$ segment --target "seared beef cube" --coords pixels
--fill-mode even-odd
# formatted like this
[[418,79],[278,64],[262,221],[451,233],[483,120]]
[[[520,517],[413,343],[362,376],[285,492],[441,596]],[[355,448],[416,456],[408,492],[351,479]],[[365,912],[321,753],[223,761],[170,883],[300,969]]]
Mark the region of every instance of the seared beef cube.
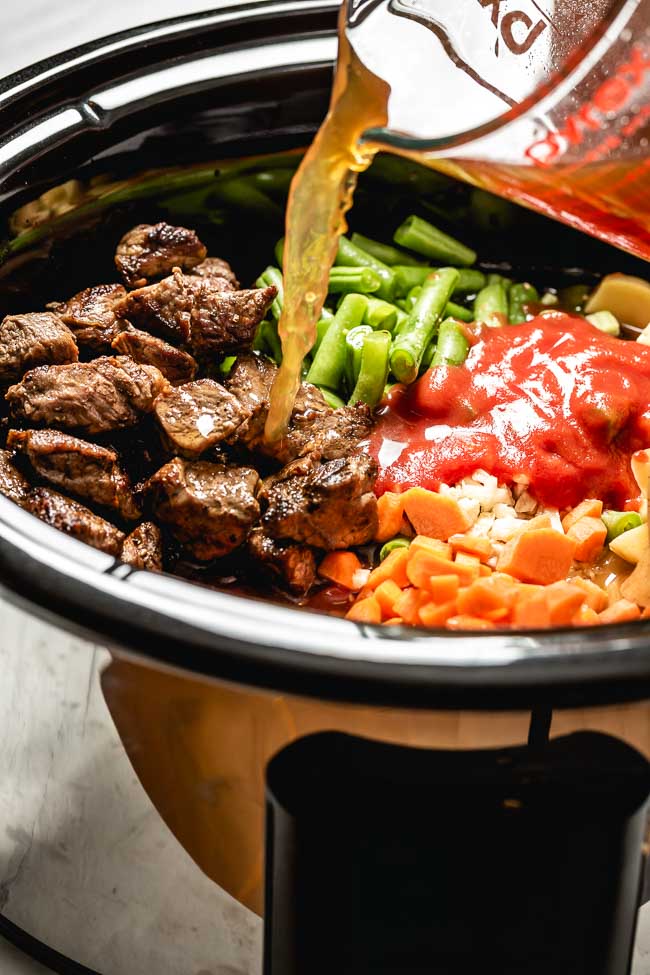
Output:
[[197,364],[192,356],[148,332],[136,329],[129,325],[126,330],[121,332],[112,342],[112,348],[119,353],[129,356],[139,363],[153,365],[175,386],[193,380],[197,372]]
[[[277,373],[277,367],[267,357],[254,353],[239,355],[226,380],[227,387],[239,400],[247,414],[247,419],[237,431],[236,438],[252,450],[260,450],[266,454],[275,457],[287,450],[285,443],[268,445],[263,442],[264,427],[268,413],[271,388]],[[292,422],[320,415],[327,416],[332,412],[321,393],[316,387],[308,383],[302,383],[297,394],[292,415]],[[289,460],[298,454],[294,453]]]
[[220,384],[210,379],[202,379],[179,387],[172,387],[158,397],[154,405],[154,412],[164,434],[165,440],[172,451],[188,458],[197,458],[207,450],[228,437],[239,425],[246,416],[238,400]]
[[191,270],[190,274],[213,279],[221,282],[218,290],[235,290],[239,289],[240,284],[229,263],[221,258],[208,257],[203,261]]
[[193,353],[214,361],[216,357],[250,347],[257,328],[277,293],[274,287],[239,291],[221,290],[213,286],[213,278],[187,275],[176,270],[172,275],[155,284],[135,290],[128,294],[119,305],[119,313],[134,325],[189,347]]
[[115,313],[115,306],[126,296],[126,291],[121,284],[107,284],[88,288],[75,295],[66,302],[53,304],[49,306],[55,310],[65,324],[73,331],[78,344],[95,353],[103,353],[110,349],[113,340],[128,324]]
[[270,577],[278,581],[296,595],[305,595],[313,584],[316,576],[316,561],[313,549],[287,540],[279,541],[271,538],[260,528],[254,528],[248,538],[248,553]]
[[287,463],[297,457],[316,452],[322,461],[331,460],[346,456],[356,449],[361,441],[369,437],[372,426],[372,414],[367,404],[359,403],[319,414],[311,413],[301,415],[293,414],[290,428],[287,435],[281,443],[275,446],[274,456],[282,463]]
[[48,488],[35,488],[32,493],[29,506],[29,510],[44,522],[89,545],[115,556],[120,554],[125,535],[109,522],[95,514],[84,506]]
[[209,287],[209,279],[204,279],[204,286],[196,292],[196,300],[191,312],[190,345],[193,354],[199,359],[210,362],[221,356],[250,348],[259,325],[277,294],[277,289],[273,287],[234,291],[216,291]]
[[321,465],[312,457],[301,458],[289,465],[277,475],[267,479],[260,498],[267,506],[262,519],[264,530],[275,539],[290,539],[328,550],[342,549],[369,542],[374,538],[377,527],[377,501],[372,489],[377,473],[376,461],[365,455],[334,459]]
[[158,471],[146,484],[144,490],[152,497],[154,510],[158,519],[169,526],[175,537],[200,561],[208,561],[228,554],[244,542],[252,526],[259,517],[259,506],[255,494],[259,478],[255,470],[248,468],[229,468],[203,461],[189,463],[179,458],[175,458]]
[[207,250],[193,230],[170,225],[164,222],[153,225],[143,224],[136,226],[122,237],[116,250],[115,263],[129,287],[140,286],[146,283],[147,279],[159,277],[170,273],[174,267],[189,269],[201,263],[206,256]]
[[44,312],[6,316],[0,325],[0,385],[5,385],[19,380],[25,371],[41,365],[67,363],[75,363],[78,359],[78,349],[73,334],[57,315],[51,312]]
[[163,554],[162,535],[160,530],[153,522],[143,522],[130,533],[124,542],[120,558],[123,562],[127,563],[137,569],[146,569],[152,571],[163,571]]
[[8,434],[7,445],[26,456],[37,475],[57,487],[98,505],[112,508],[120,512],[124,518],[136,520],[141,515],[135,502],[128,477],[120,468],[117,455],[114,451],[55,430],[13,430]]
[[99,358],[87,363],[41,367],[28,372],[20,383],[11,387],[6,394],[14,416],[33,424],[44,424],[67,429],[78,429],[93,434],[134,426],[144,414],[151,412],[155,398],[168,387],[167,381],[155,367],[136,363],[126,356]]
[[8,451],[0,450],[0,493],[11,500],[23,507],[27,507],[31,493],[31,486],[24,476],[20,473],[13,463],[11,455]]

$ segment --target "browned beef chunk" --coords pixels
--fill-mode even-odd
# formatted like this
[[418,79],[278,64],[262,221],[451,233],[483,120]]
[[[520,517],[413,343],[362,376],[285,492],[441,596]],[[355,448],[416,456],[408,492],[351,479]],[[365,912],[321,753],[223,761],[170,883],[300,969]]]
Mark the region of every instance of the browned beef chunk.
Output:
[[272,447],[274,456],[282,463],[287,463],[295,458],[315,452],[323,461],[332,460],[347,456],[357,448],[360,442],[369,436],[372,426],[372,414],[366,404],[359,403],[353,406],[348,406],[322,413],[293,414],[290,428],[286,438],[279,444]]
[[141,514],[135,502],[128,477],[120,468],[117,455],[114,451],[54,430],[13,430],[8,434],[7,445],[24,454],[37,474],[58,488],[99,505],[116,509],[126,519],[137,519]]
[[61,320],[59,316],[51,312],[44,312],[6,316],[0,325],[0,385],[6,385],[19,379],[26,370],[39,366],[49,364],[72,363],[78,361],[78,349],[72,332]]
[[321,464],[313,457],[305,457],[295,461],[265,483],[260,498],[267,506],[261,522],[265,531],[274,538],[282,539],[286,538],[327,550],[342,549],[368,542],[374,538],[377,526],[377,502],[372,488],[377,474],[377,463],[365,454],[344,458],[340,458]]
[[138,569],[146,569],[152,571],[163,571],[163,553],[162,536],[159,528],[153,522],[143,522],[128,535],[122,547],[121,560]]
[[207,561],[226,555],[245,541],[250,529],[259,516],[259,506],[255,494],[259,478],[257,472],[249,468],[228,468],[203,461],[189,463],[179,458],[175,458],[158,471],[146,484],[144,490],[151,496],[155,513],[158,519],[169,526],[173,534],[198,560]]
[[208,257],[203,261],[191,270],[191,274],[214,279],[218,279],[221,283],[219,290],[235,290],[239,289],[240,284],[229,263],[221,258]]
[[271,538],[260,528],[254,528],[248,538],[248,550],[250,555],[270,577],[280,582],[296,595],[305,595],[313,584],[316,576],[316,562],[314,552],[310,547],[286,540],[280,541]]
[[194,230],[170,225],[164,222],[153,225],[143,224],[136,226],[122,237],[116,250],[115,264],[129,287],[145,285],[148,279],[159,277],[170,273],[175,266],[184,269],[193,268],[204,260],[207,252]]
[[27,507],[31,493],[31,486],[24,476],[20,473],[13,463],[11,455],[8,451],[0,450],[0,493],[23,507]]
[[155,366],[174,386],[191,381],[197,373],[197,364],[192,356],[148,332],[136,329],[129,325],[124,331],[117,335],[112,344],[112,348],[119,353],[131,356],[136,362]]
[[125,536],[114,525],[95,514],[83,505],[48,488],[38,488],[33,489],[30,501],[29,510],[44,522],[89,545],[115,556],[120,554]]
[[218,383],[210,379],[203,379],[177,387],[171,387],[158,397],[154,405],[154,412],[162,430],[166,441],[172,451],[188,458],[197,458],[207,450],[228,437],[239,425],[245,417],[243,409],[236,397]]
[[85,430],[89,435],[134,426],[143,415],[152,411],[155,398],[168,387],[167,381],[155,367],[136,363],[126,356],[99,358],[87,363],[42,367],[29,371],[20,383],[11,387],[6,395],[14,416],[31,424],[45,424],[60,428]]
[[107,284],[87,288],[63,303],[57,303],[50,306],[56,311],[63,321],[74,333],[78,344],[95,353],[103,353],[109,349],[114,338],[128,324],[116,315],[115,307],[126,294],[124,287],[118,284]]
[[189,347],[195,355],[214,361],[216,357],[250,347],[257,328],[277,293],[275,287],[237,291],[216,289],[213,278],[182,274],[177,269],[172,275],[155,284],[135,290],[128,294],[118,306],[119,313],[136,326]]

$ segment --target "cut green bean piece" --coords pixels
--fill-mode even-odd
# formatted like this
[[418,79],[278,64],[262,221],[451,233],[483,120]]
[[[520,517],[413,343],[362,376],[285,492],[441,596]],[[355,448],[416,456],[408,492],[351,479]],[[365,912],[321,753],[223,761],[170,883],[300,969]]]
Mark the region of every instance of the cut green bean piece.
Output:
[[329,318],[321,317],[317,324],[317,333],[316,340],[312,348],[311,352],[314,357],[322,342],[324,337],[330,326],[333,320],[333,316]]
[[361,360],[359,374],[353,391],[348,404],[353,405],[358,402],[363,402],[372,407],[376,406],[382,398],[389,371],[389,358],[391,343],[391,334],[385,330],[372,332],[365,338],[361,352]]
[[471,322],[475,319],[472,311],[454,302],[448,302],[444,313],[446,317],[454,318],[467,323]]
[[370,254],[389,266],[399,265],[406,266],[421,266],[424,262],[401,250],[393,246],[382,243],[355,232],[350,238],[353,244]]
[[338,409],[344,407],[345,403],[336,393],[324,386],[319,386],[320,391],[328,405],[333,409]]
[[276,328],[275,324],[267,320],[263,320],[258,327],[255,336],[253,343],[253,349],[264,353],[270,356],[278,366],[282,361],[282,352],[281,343]]
[[368,267],[377,272],[381,279],[381,286],[375,293],[377,297],[391,302],[395,291],[395,276],[391,268],[352,243],[347,237],[341,236],[339,240],[337,255],[335,261],[335,266],[362,267]]
[[366,313],[364,319],[364,323],[369,325],[374,329],[383,329],[393,332],[398,321],[399,309],[394,305],[372,296],[368,296]]
[[483,288],[487,282],[485,274],[478,270],[470,268],[461,268],[459,271],[459,278],[456,286],[454,290],[454,296],[460,295],[475,294]]
[[591,294],[591,288],[585,284],[579,283],[580,284],[571,285],[560,290],[559,295],[559,301],[562,307],[568,311],[578,312],[579,313],[583,311]]
[[487,285],[497,284],[501,284],[505,291],[507,297],[514,281],[506,276],[496,273],[489,273],[486,277],[486,281]]
[[443,232],[422,218],[412,215],[405,220],[395,233],[393,238],[396,243],[430,259],[457,266],[469,266],[475,263],[477,256],[476,252],[459,241]]
[[451,365],[458,366],[465,362],[469,351],[469,343],[465,334],[457,322],[452,318],[447,318],[440,324],[436,349],[432,359],[432,366]]
[[376,292],[380,289],[382,282],[381,277],[374,269],[367,267],[334,267],[330,270],[329,279],[329,292],[337,294],[354,293],[361,293],[365,294]]
[[422,284],[411,289],[406,297],[405,302],[406,311],[410,312],[414,307],[422,291]]
[[278,203],[273,200],[264,192],[255,186],[251,178],[243,176],[221,181],[216,181],[212,191],[213,195],[234,209],[242,209],[246,211],[252,211],[263,218],[276,219],[282,216],[283,210]]
[[621,330],[619,321],[612,312],[606,310],[602,310],[593,313],[586,316],[586,320],[590,322],[593,326],[603,333],[614,336],[619,336]]
[[283,268],[283,258],[285,242],[285,238],[283,237],[277,241],[274,250],[276,261],[280,268]]
[[607,536],[606,541],[609,543],[621,534],[642,524],[642,520],[640,516],[637,512],[630,512],[610,510],[604,510],[601,517],[607,529]]
[[257,187],[263,191],[283,197],[287,194],[296,169],[282,168],[261,171],[253,174],[252,180]]
[[441,269],[426,280],[416,304],[403,327],[393,342],[390,358],[391,370],[398,381],[406,383],[412,383],[417,377],[423,355],[434,333],[452,293],[458,278],[458,271],[451,267]]
[[319,386],[323,385],[333,390],[337,390],[343,380],[346,360],[346,349],[345,338],[349,330],[362,322],[366,308],[367,300],[364,295],[350,294],[345,297],[325,333],[315,354],[307,377],[309,382]]
[[432,266],[419,266],[419,267],[399,265],[395,265],[392,269],[395,276],[395,295],[399,298],[405,297],[409,293],[413,287],[419,286],[423,284],[429,274],[434,273],[437,269]]
[[420,365],[419,374],[421,375],[431,366],[437,345],[437,336],[435,336],[429,343],[426,348]]
[[492,327],[497,327],[507,323],[508,309],[508,302],[506,292],[502,282],[489,283],[478,293],[474,302],[474,320]]
[[527,321],[528,315],[526,306],[531,303],[535,303],[539,302],[539,294],[536,288],[532,285],[528,283],[516,283],[512,285],[508,298],[508,317],[511,324],[521,324]]
[[384,561],[390,553],[400,548],[408,548],[411,543],[410,539],[402,536],[397,536],[384,544],[381,549],[379,555],[380,562]]
[[362,324],[351,329],[346,336],[346,378],[348,385],[348,393],[354,388],[360,371],[362,350],[365,339],[368,335],[372,334],[373,330],[370,325]]
[[256,280],[256,286],[261,288],[271,286],[276,287],[278,293],[271,306],[271,312],[275,320],[278,321],[281,315],[284,299],[284,289],[282,272],[277,268],[269,265]]
[[237,356],[226,356],[219,365],[219,371],[221,375],[228,375],[236,361]]

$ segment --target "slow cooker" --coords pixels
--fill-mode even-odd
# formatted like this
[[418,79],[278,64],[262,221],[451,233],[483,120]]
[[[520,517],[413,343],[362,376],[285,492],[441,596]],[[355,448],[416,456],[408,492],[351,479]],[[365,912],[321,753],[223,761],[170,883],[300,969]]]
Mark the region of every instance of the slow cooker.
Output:
[[[487,634],[418,632],[361,625],[128,567],[51,529],[0,496],[0,584],[3,594],[28,611],[109,647],[113,661],[103,676],[104,694],[130,760],[162,817],[205,874],[265,919],[264,975],[465,973],[476,972],[618,975],[628,972],[642,875],[650,748],[650,621],[580,630]],[[79,48],[13,76],[0,87],[0,219],[72,178],[87,186],[100,174],[123,180],[153,168],[210,168],[237,158],[289,153],[307,145],[326,109],[336,48],[337,0],[262,0],[140,28]],[[41,231],[18,252],[3,251],[0,279],[1,310],[42,308],[38,301],[71,293],[90,267],[107,272],[110,247],[134,210],[116,203],[85,220],[82,200],[50,234]],[[594,270],[638,268],[630,259],[547,225],[544,248],[558,248]],[[259,225],[252,215],[250,234],[237,245],[253,266]],[[487,908],[476,918],[468,908],[469,889],[479,886]],[[157,197],[140,196],[137,211],[158,218]]]

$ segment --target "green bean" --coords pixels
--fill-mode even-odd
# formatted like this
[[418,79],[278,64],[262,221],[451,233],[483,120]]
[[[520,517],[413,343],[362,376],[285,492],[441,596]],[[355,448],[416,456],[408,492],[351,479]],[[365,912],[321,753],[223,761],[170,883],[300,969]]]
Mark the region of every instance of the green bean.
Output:
[[379,328],[393,332],[397,323],[400,310],[394,305],[372,296],[368,296],[367,303],[367,307],[364,319],[364,323],[370,325],[374,330]]
[[503,284],[499,282],[487,284],[477,295],[474,302],[474,320],[493,327],[499,326],[507,323],[508,307],[507,297]]
[[282,216],[284,210],[265,193],[255,186],[250,177],[237,177],[227,180],[217,181],[213,188],[213,195],[231,207],[255,212],[260,216],[276,219]]
[[503,286],[506,296],[507,297],[512,286],[513,282],[511,278],[502,275],[498,273],[489,273],[486,277],[486,281],[487,285],[500,284]]
[[329,293],[371,293],[379,290],[382,283],[381,277],[374,269],[367,267],[334,267],[330,270],[329,279]]
[[429,274],[434,273],[437,268],[430,266],[416,266],[394,265],[392,269],[395,276],[395,295],[399,298],[406,296],[412,288],[423,284]]
[[285,242],[285,238],[283,237],[277,241],[274,250],[276,261],[280,268],[283,268],[283,258]]
[[435,331],[458,278],[458,271],[453,268],[443,268],[435,274],[429,277],[422,286],[422,291],[410,315],[409,319],[393,342],[390,358],[391,371],[400,382],[411,383],[416,379],[424,352]]
[[348,392],[354,388],[359,374],[361,363],[362,350],[365,339],[368,335],[372,334],[373,330],[370,325],[365,324],[361,324],[349,330],[346,336],[346,378],[348,385]]
[[428,344],[423,355],[419,370],[419,374],[422,375],[431,365],[437,346],[437,336],[434,336]]
[[349,330],[362,322],[365,313],[367,300],[364,295],[348,294],[344,299],[325,333],[315,354],[307,377],[309,382],[319,386],[323,385],[333,390],[338,390],[344,375],[346,356],[345,338]]
[[354,232],[350,239],[355,245],[389,266],[399,265],[406,266],[421,266],[423,262],[404,251],[389,245],[376,241],[361,234]]
[[381,285],[376,293],[377,297],[390,301],[394,297],[395,285],[395,276],[391,268],[352,243],[347,237],[341,236],[339,240],[337,255],[335,261],[336,266],[363,267],[369,267],[378,273],[381,279]]
[[321,316],[317,324],[317,332],[316,339],[312,348],[311,352],[314,357],[322,342],[324,337],[333,321],[333,318],[327,319]]
[[292,180],[295,173],[295,169],[285,168],[276,168],[278,169],[260,171],[252,175],[252,180],[257,187],[263,191],[283,197],[287,194]]
[[459,366],[466,360],[469,350],[469,343],[463,330],[453,318],[447,318],[440,325],[436,350],[432,359],[432,366],[449,365]]
[[609,543],[621,534],[642,524],[642,520],[640,516],[637,512],[632,512],[609,510],[604,510],[601,517],[607,529],[607,536],[606,541]]
[[275,320],[278,321],[281,315],[284,299],[284,289],[282,272],[277,268],[269,265],[262,273],[255,282],[257,287],[261,288],[271,286],[276,288],[278,293],[271,306],[271,312]]
[[468,309],[463,306],[451,301],[448,302],[444,312],[445,316],[457,319],[464,322],[471,322],[475,319],[473,313]]
[[419,285],[412,288],[406,297],[405,302],[406,311],[410,312],[414,307],[422,291],[422,285]]
[[328,405],[333,409],[338,409],[344,407],[345,403],[336,393],[324,386],[319,386],[320,391]]
[[395,232],[393,239],[398,244],[432,259],[453,265],[468,266],[474,264],[477,257],[476,252],[452,237],[444,233],[427,221],[414,215],[410,215]]
[[485,274],[478,270],[470,268],[461,268],[459,271],[459,278],[453,294],[458,295],[475,294],[483,288],[487,282]]
[[268,355],[274,360],[277,365],[281,364],[282,358],[282,352],[281,343],[275,327],[271,322],[265,319],[258,326],[252,346],[254,350],[261,351]]
[[382,398],[389,371],[389,356],[391,345],[391,333],[382,330],[373,332],[365,338],[362,348],[360,370],[356,383],[348,404],[353,405],[358,402],[363,402],[372,407],[376,406]]
[[237,356],[226,356],[219,365],[219,372],[223,375],[228,375],[232,368],[236,360]]
[[520,324],[526,322],[528,317],[526,307],[530,303],[539,302],[539,294],[536,288],[532,285],[528,283],[516,283],[512,285],[508,298],[508,317],[511,324]]
[[559,300],[562,307],[568,311],[582,312],[587,303],[589,297],[592,289],[585,284],[574,284],[560,290],[559,295]]
[[380,562],[384,561],[389,554],[393,551],[400,548],[408,548],[411,543],[410,539],[402,536],[398,536],[386,542],[382,547],[379,554],[379,558]]

